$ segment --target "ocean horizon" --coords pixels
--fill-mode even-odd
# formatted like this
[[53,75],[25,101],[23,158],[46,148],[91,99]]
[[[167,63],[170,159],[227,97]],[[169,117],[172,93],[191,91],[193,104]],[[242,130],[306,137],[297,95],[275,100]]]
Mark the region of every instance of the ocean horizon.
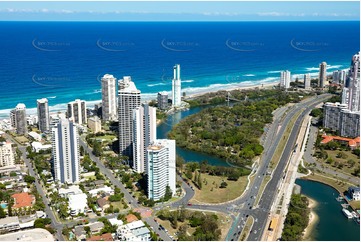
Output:
[[87,101],[89,107],[101,101],[101,88],[100,79],[105,74],[113,74],[118,80],[125,76],[131,76],[137,87],[141,91],[143,100],[155,99],[157,92],[164,91],[170,92],[174,64],[181,64],[182,91],[187,95],[230,88],[236,86],[250,86],[273,83],[279,81],[279,71],[289,70],[294,78],[309,72],[314,77],[318,76],[319,63],[326,61],[328,75],[337,70],[348,69],[352,56],[359,51],[360,41],[359,21],[323,22],[0,22],[0,44],[1,48],[0,73],[2,80],[0,84],[0,118],[8,118],[10,110],[20,103],[24,103],[27,108],[27,114],[36,114],[36,99],[48,98],[51,112],[65,109],[67,103],[79,98]]

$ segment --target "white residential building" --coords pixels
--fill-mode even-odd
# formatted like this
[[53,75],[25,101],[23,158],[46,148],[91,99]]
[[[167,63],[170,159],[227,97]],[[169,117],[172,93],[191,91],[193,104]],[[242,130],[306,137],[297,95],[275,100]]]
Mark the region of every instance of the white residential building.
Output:
[[286,70],[287,71],[281,71],[280,76],[280,87],[282,87],[286,89],[290,88],[291,76],[291,75],[290,71]]
[[350,195],[352,199],[352,200],[359,201],[360,199],[360,188],[358,187],[349,187],[348,192]]
[[359,111],[360,111],[360,53],[356,53],[352,58],[349,75],[348,78],[348,85],[347,87],[349,92],[348,105],[348,109],[354,112]]
[[41,132],[51,131],[50,130],[50,121],[49,110],[48,101],[46,98],[42,98],[37,100],[37,107],[38,123],[38,127]]
[[117,120],[117,112],[116,91],[116,79],[113,75],[107,74],[106,74],[102,77],[101,81],[102,91],[102,120],[106,121],[110,120],[114,121]]
[[304,85],[305,89],[310,89],[311,87],[311,77],[309,73],[305,74],[304,75]]
[[151,107],[147,104],[141,104],[143,105],[133,110],[133,169],[138,173],[142,173],[147,171],[147,148],[151,142],[153,142],[156,138],[156,108]]
[[323,109],[324,113],[323,122],[323,126],[334,131],[338,131],[340,129],[341,123],[340,116],[341,110],[347,109],[347,105],[338,103],[339,102],[333,103],[328,102],[324,104]]
[[13,153],[12,144],[9,142],[0,142],[0,167],[3,167],[14,166],[15,162],[14,151]]
[[70,213],[71,216],[75,216],[79,214],[80,213],[84,213],[86,212],[87,204],[87,195],[83,193],[81,193],[79,194],[69,195],[68,197],[69,201],[69,205]]
[[41,141],[42,140],[42,136],[39,134],[33,131],[29,132],[28,135],[32,138],[37,141]]
[[78,133],[77,128],[72,122],[66,119],[61,119],[52,129],[52,141],[53,171],[55,181],[59,181],[61,183],[74,183],[78,182],[80,178],[79,174],[80,170],[79,145],[79,137]]
[[114,191],[111,187],[106,186],[99,188],[90,190],[90,191],[87,192],[93,197],[97,196],[98,193],[107,193],[111,195],[114,195]]
[[80,189],[78,185],[73,185],[66,188],[60,188],[58,192],[59,196],[62,197],[68,198],[70,195],[74,195],[81,194],[83,193],[81,189]]
[[119,132],[119,148],[120,154],[127,156],[131,159],[133,156],[133,151],[132,147],[133,137],[133,109],[134,109],[140,106],[140,91],[136,87],[134,82],[132,81],[130,76],[124,76],[123,79],[118,81],[118,103],[119,101],[118,108]]
[[124,241],[150,241],[150,232],[149,230],[141,220],[138,220],[118,227],[117,232],[117,236],[119,240]]
[[84,124],[87,122],[87,118],[86,103],[84,100],[76,99],[77,100],[68,103],[67,108],[67,117],[75,123],[80,124]]
[[180,66],[181,65],[177,64],[173,67],[173,71],[172,90],[172,106],[175,107],[179,107],[181,104],[181,85],[180,70]]
[[47,150],[52,148],[52,145],[50,144],[43,145],[42,143],[38,142],[33,142],[31,143],[32,149],[33,151],[37,153],[38,153],[43,150]]
[[148,154],[148,172],[147,170],[148,178],[148,198],[156,201],[164,197],[167,184],[174,195],[176,191],[176,149],[175,151],[176,144],[175,140],[159,139],[151,143],[147,150]]

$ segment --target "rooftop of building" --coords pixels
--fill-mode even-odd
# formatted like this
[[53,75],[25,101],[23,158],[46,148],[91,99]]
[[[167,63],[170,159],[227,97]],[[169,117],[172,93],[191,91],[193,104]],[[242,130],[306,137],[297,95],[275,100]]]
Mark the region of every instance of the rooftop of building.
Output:
[[360,187],[352,186],[348,188],[350,189],[348,190],[353,190],[353,192],[360,192]]
[[71,186],[67,187],[69,188],[60,188],[58,193],[61,194],[66,194],[70,193],[75,194],[79,194],[83,193],[81,189],[80,189],[78,185],[73,185]]
[[1,226],[13,223],[19,223],[19,219],[18,216],[14,216],[12,217],[7,217],[0,219],[0,226]]
[[112,218],[108,219],[111,224],[114,225],[120,226],[124,224],[125,223],[121,220],[116,219],[118,218]]
[[37,241],[41,242],[50,241],[54,241],[54,238],[52,234],[48,231],[45,229],[38,228],[34,229],[27,230],[11,233],[0,235],[0,241]]
[[158,92],[158,94],[163,95],[168,95],[168,92],[164,91],[160,92]]
[[139,220],[131,222],[130,222],[127,224],[126,225],[129,230],[132,230],[144,227],[145,225],[143,221]]
[[15,208],[19,208],[32,206],[35,200],[35,197],[26,192],[22,192],[24,193],[17,193],[12,195],[11,197],[13,197],[15,201],[13,207]]
[[114,76],[110,74],[106,74],[101,78],[103,79],[107,79],[114,78]]
[[26,107],[24,103],[19,103],[18,105],[17,103],[16,109],[26,109]]
[[48,101],[48,99],[46,98],[40,98],[42,99],[37,99],[37,102],[40,103],[47,103]]
[[337,141],[341,141],[348,142],[348,145],[351,147],[359,146],[360,142],[360,137],[352,138],[347,138],[338,136],[334,136],[322,135],[323,141],[322,139],[321,144],[325,144],[329,142],[334,140]]
[[142,228],[134,229],[132,232],[136,237],[146,234],[150,233],[150,230],[146,227],[140,227]]
[[119,93],[140,93],[140,90],[137,89],[134,82],[132,81],[130,76],[124,76],[122,80],[121,78],[118,82],[119,89]]

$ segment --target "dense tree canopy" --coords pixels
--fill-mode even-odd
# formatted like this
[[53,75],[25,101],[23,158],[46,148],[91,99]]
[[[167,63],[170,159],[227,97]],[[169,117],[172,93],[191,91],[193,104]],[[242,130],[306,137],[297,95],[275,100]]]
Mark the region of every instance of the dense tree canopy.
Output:
[[275,90],[259,90],[257,91],[243,93],[238,91],[231,94],[237,98],[241,99],[247,96],[249,101],[244,101],[236,104],[232,107],[224,106],[218,106],[204,109],[198,113],[187,117],[175,126],[169,134],[169,138],[177,140],[177,145],[181,147],[217,156],[226,159],[231,162],[243,166],[250,165],[254,157],[260,155],[263,151],[263,147],[259,144],[259,139],[263,133],[265,124],[272,122],[273,117],[272,112],[277,108],[291,101],[299,101],[298,94],[294,93],[290,94]]

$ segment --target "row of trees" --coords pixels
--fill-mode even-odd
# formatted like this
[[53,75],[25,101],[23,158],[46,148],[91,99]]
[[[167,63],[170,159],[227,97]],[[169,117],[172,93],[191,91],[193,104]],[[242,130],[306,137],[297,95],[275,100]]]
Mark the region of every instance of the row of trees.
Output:
[[310,209],[308,207],[308,198],[299,194],[292,194],[291,199],[288,211],[284,225],[284,227],[281,238],[282,241],[298,241],[302,240],[303,232],[308,225]]
[[[195,162],[188,162],[184,165],[185,164],[181,164],[186,168],[184,168],[186,177],[191,180],[198,186],[201,184],[201,174],[203,173],[208,174],[214,176],[223,176],[227,177],[228,180],[236,181],[238,180],[240,176],[248,175],[250,174],[250,170],[242,168],[235,167],[213,166],[208,164],[207,161],[202,161],[201,163]],[[185,161],[181,158],[177,158],[178,165],[177,165],[179,168],[180,164],[178,164]],[[193,177],[193,173],[195,173],[194,180]]]

